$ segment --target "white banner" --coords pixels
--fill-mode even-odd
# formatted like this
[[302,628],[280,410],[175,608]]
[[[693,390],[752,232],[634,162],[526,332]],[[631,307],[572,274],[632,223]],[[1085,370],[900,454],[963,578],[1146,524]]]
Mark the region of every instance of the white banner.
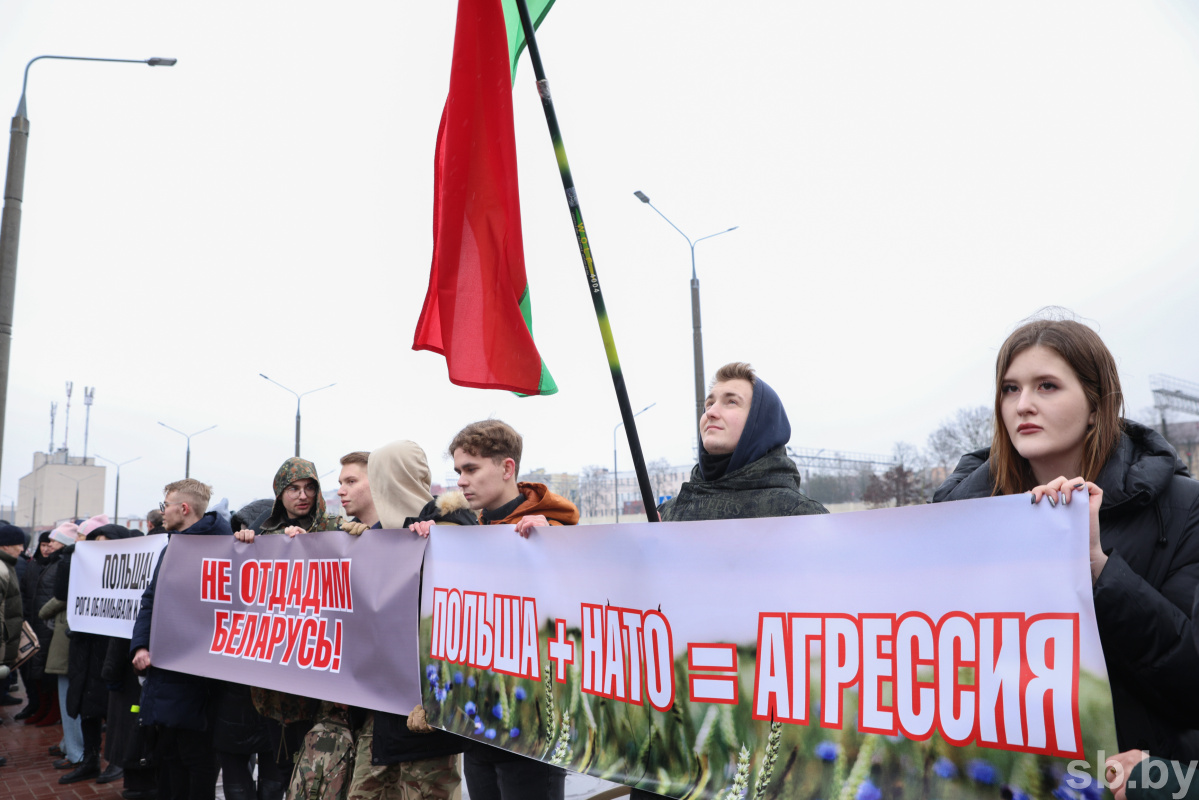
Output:
[[72,557],[67,610],[69,627],[74,631],[131,638],[144,589],[149,585],[161,553],[168,541],[166,534],[134,537],[122,540],[79,542]]

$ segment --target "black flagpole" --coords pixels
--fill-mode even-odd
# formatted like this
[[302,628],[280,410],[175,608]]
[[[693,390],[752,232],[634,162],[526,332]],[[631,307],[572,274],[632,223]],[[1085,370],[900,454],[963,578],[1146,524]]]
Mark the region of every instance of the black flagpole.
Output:
[[[534,28],[525,0],[516,0],[527,45],[552,142],[556,155],[561,177],[603,342],[647,517],[650,522],[659,522],[653,494],[612,332],[590,248],[581,210],[565,151],[552,100],[536,42]],[[618,477],[614,475],[614,490]]]

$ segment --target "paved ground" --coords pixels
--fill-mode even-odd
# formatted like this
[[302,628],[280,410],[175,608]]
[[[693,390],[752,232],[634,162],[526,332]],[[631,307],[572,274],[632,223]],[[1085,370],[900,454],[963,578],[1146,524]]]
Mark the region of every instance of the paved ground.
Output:
[[61,725],[38,728],[26,725],[12,718],[23,706],[0,706],[0,755],[7,757],[7,764],[0,768],[0,797],[15,800],[41,800],[49,798],[68,798],[72,800],[99,798],[107,800],[119,800],[123,780],[100,786],[92,780],[64,786],[56,782],[65,772],[51,767],[55,758],[48,755],[48,749],[59,742],[61,735]]
[[[53,757],[48,755],[48,749],[59,742],[61,735],[61,725],[39,728],[26,725],[12,718],[23,706],[0,706],[0,754],[8,759],[7,765],[0,768],[0,797],[4,800],[48,800],[52,798],[63,798],[67,800],[119,800],[124,780],[100,786],[91,780],[64,786],[56,782],[66,772],[52,768]],[[620,790],[613,784],[583,775],[572,774],[568,779],[567,800],[613,796],[613,790],[626,797],[628,789]],[[224,794],[218,784],[216,797],[221,800]],[[469,796],[463,787],[462,800],[469,800]]]

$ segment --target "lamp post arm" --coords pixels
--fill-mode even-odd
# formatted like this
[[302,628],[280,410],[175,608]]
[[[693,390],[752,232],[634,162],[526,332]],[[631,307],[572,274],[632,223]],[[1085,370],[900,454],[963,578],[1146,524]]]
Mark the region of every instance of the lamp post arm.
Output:
[[89,61],[120,63],[143,63],[153,66],[172,66],[176,63],[176,59],[170,58],[130,59],[122,59],[91,57],[83,57],[52,55],[43,55],[31,59],[25,67],[21,95],[15,116],[26,117],[26,89],[29,71],[33,63],[39,60],[46,59]]

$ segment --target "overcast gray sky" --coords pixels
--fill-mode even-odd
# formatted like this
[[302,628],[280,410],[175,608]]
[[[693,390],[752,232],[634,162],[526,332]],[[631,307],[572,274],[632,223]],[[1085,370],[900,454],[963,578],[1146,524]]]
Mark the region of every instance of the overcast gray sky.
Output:
[[[991,402],[994,353],[1014,324],[1045,305],[1064,305],[1097,327],[1118,360],[1131,412],[1151,405],[1148,376],[1160,372],[1199,382],[1194,322],[1199,296],[1199,20],[1184,2],[760,2],[559,0],[538,35],[634,408],[658,404],[638,420],[647,459],[691,460],[694,433],[688,248],[681,236],[631,194],[640,189],[693,239],[738,224],[741,229],[698,245],[707,371],[729,360],[751,360],[786,402],[796,446],[886,453],[900,439],[919,445],[955,409]],[[295,399],[257,376],[260,371],[301,392],[335,381],[337,386],[304,399],[304,453],[325,473],[343,453],[409,437],[427,449],[436,479],[451,470],[443,449],[462,423],[497,415],[526,435],[524,467],[566,470],[610,462],[616,402],[528,60],[521,63],[514,92],[526,253],[537,342],[561,392],[530,399],[451,386],[441,357],[410,349],[431,257],[432,154],[452,56],[455,3],[210,2],[202,4],[5,0],[0,9],[0,104],[16,109],[24,63],[38,54],[180,59],[175,68],[45,61],[33,65],[28,89],[29,145],[1,493],[13,497],[34,452],[49,444],[49,402],[60,400],[56,445],[63,441],[63,381],[75,381],[70,449],[82,452],[84,385],[97,387],[88,451],[124,461],[121,507],[142,512],[160,499],[162,484],[182,476],[184,441],[155,422],[189,431],[219,425],[193,441],[192,472],[236,505],[269,493],[272,474],[293,449]]]

